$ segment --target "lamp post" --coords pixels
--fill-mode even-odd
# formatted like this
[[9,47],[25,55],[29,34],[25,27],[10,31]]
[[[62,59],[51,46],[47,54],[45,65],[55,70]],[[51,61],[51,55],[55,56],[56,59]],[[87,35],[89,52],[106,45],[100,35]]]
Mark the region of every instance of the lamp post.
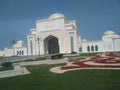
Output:
[[37,39],[38,43],[38,53],[40,56],[40,43],[42,40],[38,35]]

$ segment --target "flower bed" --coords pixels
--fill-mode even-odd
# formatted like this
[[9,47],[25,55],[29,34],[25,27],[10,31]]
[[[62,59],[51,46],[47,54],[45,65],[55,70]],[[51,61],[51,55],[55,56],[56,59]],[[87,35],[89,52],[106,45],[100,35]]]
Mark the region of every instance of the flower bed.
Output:
[[120,57],[120,52],[109,52],[104,54],[107,56],[118,57]]
[[109,63],[111,64],[120,63],[120,60],[112,60],[106,59],[104,60],[97,60],[93,62],[98,63],[103,63],[108,64],[106,63],[110,64]]
[[[115,60],[115,57],[120,57],[119,55],[120,53],[115,53],[109,52],[111,53],[106,53],[105,57],[97,56],[92,57],[88,60],[75,62],[71,63],[74,65],[69,66],[65,66],[61,67],[61,70],[71,69],[78,68],[90,68],[88,67],[95,68],[93,67],[98,68],[120,68],[120,65],[117,64],[120,63],[120,60]],[[88,64],[83,63],[85,62],[91,62],[92,61],[94,63],[94,65]],[[96,66],[95,63],[97,64]],[[103,64],[105,65],[102,65]],[[113,64],[115,65],[112,65]]]
[[110,66],[106,65],[102,66],[104,65],[100,66],[102,65],[97,66],[99,65],[89,65],[85,64],[82,62],[76,62],[73,64],[79,65],[77,66],[65,66],[61,67],[61,70],[64,70],[78,68],[120,68],[120,66],[113,66],[111,65],[112,66],[108,65]]

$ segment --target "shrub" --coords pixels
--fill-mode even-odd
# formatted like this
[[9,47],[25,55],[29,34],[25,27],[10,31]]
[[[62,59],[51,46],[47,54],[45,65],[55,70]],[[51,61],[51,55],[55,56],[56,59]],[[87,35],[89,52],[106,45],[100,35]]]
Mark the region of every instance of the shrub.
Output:
[[52,55],[51,58],[52,59],[59,59],[63,58],[63,54],[54,54],[56,55]]
[[72,54],[77,54],[77,53],[73,51],[73,52],[70,53]]
[[1,64],[3,67],[12,67],[12,62],[5,62]]
[[46,60],[48,58],[44,57],[40,57],[38,58],[34,59],[36,60]]

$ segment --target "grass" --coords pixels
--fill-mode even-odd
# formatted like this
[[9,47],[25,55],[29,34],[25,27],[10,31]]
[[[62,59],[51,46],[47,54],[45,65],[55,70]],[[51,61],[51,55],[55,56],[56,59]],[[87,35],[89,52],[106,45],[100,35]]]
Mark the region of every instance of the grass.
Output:
[[58,74],[52,73],[49,71],[50,68],[55,66],[57,65],[41,65],[37,66],[28,66],[27,68],[30,70],[31,74],[27,75],[12,77],[8,78],[4,78],[0,79],[0,90],[120,90],[120,70],[79,70],[67,72],[62,74]]
[[99,54],[100,53],[81,53],[80,56],[95,56]]
[[13,69],[12,65],[11,67],[7,67],[3,66],[0,68],[0,71],[12,70],[13,70]]

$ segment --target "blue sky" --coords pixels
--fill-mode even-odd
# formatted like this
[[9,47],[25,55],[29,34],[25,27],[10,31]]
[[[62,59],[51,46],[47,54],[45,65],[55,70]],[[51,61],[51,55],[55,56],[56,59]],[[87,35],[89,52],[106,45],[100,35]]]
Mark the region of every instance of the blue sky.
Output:
[[24,40],[26,43],[26,35],[30,33],[30,28],[34,28],[35,26],[35,20],[39,19],[43,19],[48,18],[51,14],[56,13],[61,13],[65,15],[69,20],[73,20],[73,19],[77,21],[79,33],[83,39],[84,38],[85,38],[89,40],[100,40],[104,32],[108,30],[112,30],[116,32],[118,34],[120,34],[120,0],[0,0],[0,48],[6,46],[10,46],[11,44],[10,42],[13,40]]

